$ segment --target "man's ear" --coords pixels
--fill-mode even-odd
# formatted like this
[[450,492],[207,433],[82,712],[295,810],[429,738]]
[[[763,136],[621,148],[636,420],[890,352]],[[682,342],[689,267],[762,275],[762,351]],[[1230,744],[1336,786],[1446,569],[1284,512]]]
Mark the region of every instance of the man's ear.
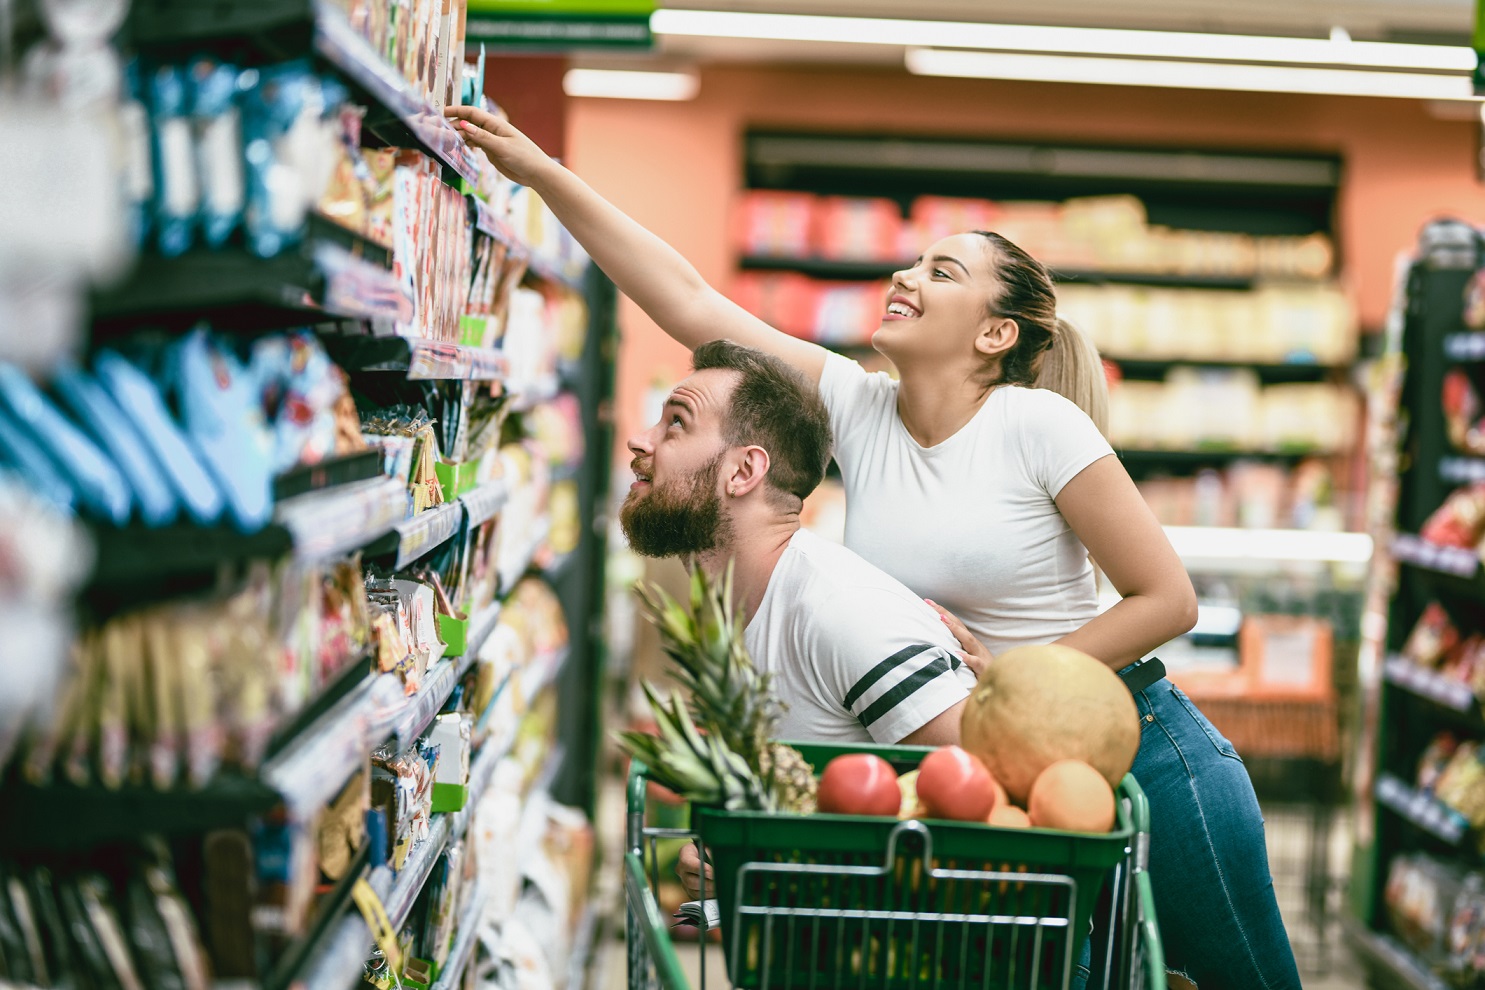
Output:
[[763,485],[770,467],[770,460],[767,451],[759,446],[753,445],[736,450],[735,457],[730,459],[731,471],[725,480],[725,490],[730,497],[741,497]]
[[996,356],[1006,353],[1015,346],[1019,339],[1019,325],[1016,320],[1004,317],[996,317],[985,320],[975,340],[975,349],[984,356]]

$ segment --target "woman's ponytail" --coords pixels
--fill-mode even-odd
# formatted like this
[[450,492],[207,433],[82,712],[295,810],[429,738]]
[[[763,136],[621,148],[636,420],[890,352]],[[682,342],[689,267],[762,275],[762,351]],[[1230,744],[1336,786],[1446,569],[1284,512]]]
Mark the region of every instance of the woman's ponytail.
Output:
[[1034,387],[1049,389],[1059,393],[1083,410],[1106,437],[1108,432],[1109,407],[1108,388],[1101,358],[1091,339],[1077,325],[1058,317],[1051,345],[1042,355]]

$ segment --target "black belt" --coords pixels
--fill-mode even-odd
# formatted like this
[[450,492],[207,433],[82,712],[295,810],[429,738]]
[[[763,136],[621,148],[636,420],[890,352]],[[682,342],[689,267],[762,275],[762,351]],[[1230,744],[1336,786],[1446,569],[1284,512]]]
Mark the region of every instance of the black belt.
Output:
[[1123,669],[1118,674],[1132,694],[1137,694],[1149,687],[1166,675],[1166,670],[1162,661],[1155,657],[1150,657]]

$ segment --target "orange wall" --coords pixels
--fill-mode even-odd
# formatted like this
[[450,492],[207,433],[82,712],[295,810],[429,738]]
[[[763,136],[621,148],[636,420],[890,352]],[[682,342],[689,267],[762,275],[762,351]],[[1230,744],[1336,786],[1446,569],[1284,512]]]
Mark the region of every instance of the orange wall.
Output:
[[[741,136],[749,126],[1010,139],[1039,138],[1107,143],[1340,153],[1344,163],[1337,221],[1346,280],[1354,292],[1363,328],[1379,327],[1390,299],[1394,257],[1412,245],[1423,221],[1441,213],[1485,223],[1485,188],[1474,180],[1475,125],[1469,122],[1436,120],[1421,101],[921,78],[884,70],[720,67],[704,70],[699,98],[683,103],[578,99],[568,107],[568,164],[608,198],[679,249],[712,283],[724,288],[735,267],[726,226],[730,201],[741,186]],[[616,414],[619,441],[640,425],[644,390],[655,380],[668,385],[688,370],[687,355],[625,299],[620,312],[621,342]]]

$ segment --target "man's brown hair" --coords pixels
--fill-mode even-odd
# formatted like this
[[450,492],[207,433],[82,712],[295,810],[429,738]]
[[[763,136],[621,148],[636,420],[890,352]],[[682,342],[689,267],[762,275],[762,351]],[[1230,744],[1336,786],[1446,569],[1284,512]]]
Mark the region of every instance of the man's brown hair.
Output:
[[693,351],[694,370],[725,369],[739,374],[723,416],[723,437],[730,446],[759,446],[768,453],[770,465],[765,481],[776,491],[804,500],[819,484],[824,476],[832,445],[828,413],[817,389],[796,369],[770,354],[723,339],[705,343]]

